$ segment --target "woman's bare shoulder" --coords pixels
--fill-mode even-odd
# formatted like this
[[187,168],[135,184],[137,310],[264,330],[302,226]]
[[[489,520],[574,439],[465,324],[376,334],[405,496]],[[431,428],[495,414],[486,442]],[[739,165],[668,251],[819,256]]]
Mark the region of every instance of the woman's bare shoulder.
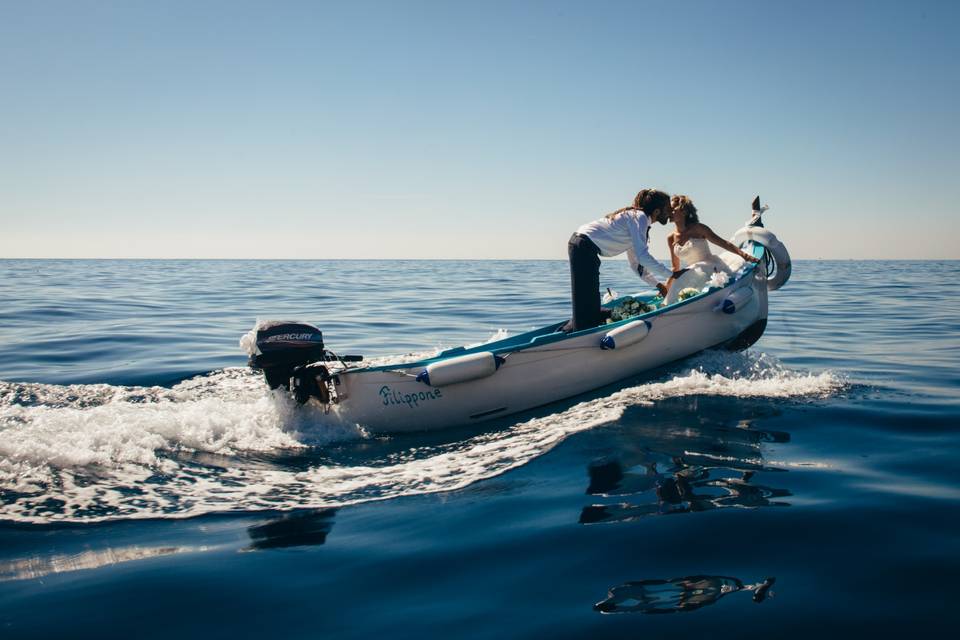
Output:
[[701,222],[697,222],[687,226],[684,233],[688,237],[695,237],[700,238],[712,234],[712,230],[706,225]]

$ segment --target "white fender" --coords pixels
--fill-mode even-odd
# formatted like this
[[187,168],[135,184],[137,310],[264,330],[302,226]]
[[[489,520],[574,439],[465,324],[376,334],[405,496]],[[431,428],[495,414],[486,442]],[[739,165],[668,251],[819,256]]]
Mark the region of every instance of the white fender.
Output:
[[498,358],[490,351],[465,355],[429,364],[417,377],[418,381],[434,387],[444,386],[481,378],[489,376],[496,372],[503,360],[502,358]]
[[739,247],[745,242],[750,240],[763,246],[766,250],[766,259],[773,260],[776,268],[775,273],[767,281],[767,290],[776,290],[782,287],[789,279],[792,269],[792,263],[788,252],[784,244],[776,238],[774,234],[766,228],[746,226],[737,231],[730,242]]
[[731,293],[721,303],[715,307],[715,310],[728,314],[733,314],[738,310],[743,308],[745,304],[751,300],[753,296],[753,288],[749,286],[744,286]]
[[652,326],[647,320],[636,320],[607,332],[601,340],[600,345],[602,349],[613,349],[626,347],[636,343],[644,339],[648,334]]

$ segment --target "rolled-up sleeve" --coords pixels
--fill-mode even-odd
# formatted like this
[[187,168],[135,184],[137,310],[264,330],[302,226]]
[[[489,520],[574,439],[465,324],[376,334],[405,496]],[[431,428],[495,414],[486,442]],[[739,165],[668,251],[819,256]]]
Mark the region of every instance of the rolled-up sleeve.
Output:
[[655,286],[660,282],[664,282],[671,276],[671,272],[649,253],[647,237],[649,226],[649,219],[644,213],[635,217],[631,216],[632,220],[624,220],[630,227],[632,245],[627,251],[627,257],[632,271],[649,284]]

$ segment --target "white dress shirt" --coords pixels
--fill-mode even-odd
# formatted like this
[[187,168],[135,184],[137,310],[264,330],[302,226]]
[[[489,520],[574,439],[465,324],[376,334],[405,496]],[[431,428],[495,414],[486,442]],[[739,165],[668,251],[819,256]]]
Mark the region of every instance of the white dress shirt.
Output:
[[664,282],[671,276],[671,272],[649,253],[647,238],[651,219],[641,210],[629,210],[619,214],[612,219],[605,217],[583,225],[577,229],[577,233],[587,237],[599,248],[601,256],[610,257],[626,252],[631,270],[646,282],[654,286],[659,282]]

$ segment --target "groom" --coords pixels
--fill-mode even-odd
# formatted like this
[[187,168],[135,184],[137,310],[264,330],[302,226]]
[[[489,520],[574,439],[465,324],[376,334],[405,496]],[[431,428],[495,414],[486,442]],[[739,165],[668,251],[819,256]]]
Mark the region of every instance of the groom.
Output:
[[663,283],[670,277],[670,272],[648,252],[649,227],[654,221],[666,225],[671,219],[670,195],[655,189],[643,189],[637,195],[631,205],[617,210],[597,220],[581,225],[569,240],[568,247],[571,278],[572,320],[561,329],[566,332],[583,330],[599,325],[603,322],[599,291],[599,278],[600,256],[610,257],[626,253],[632,271],[649,284],[656,287],[662,296],[666,294],[666,287]]

